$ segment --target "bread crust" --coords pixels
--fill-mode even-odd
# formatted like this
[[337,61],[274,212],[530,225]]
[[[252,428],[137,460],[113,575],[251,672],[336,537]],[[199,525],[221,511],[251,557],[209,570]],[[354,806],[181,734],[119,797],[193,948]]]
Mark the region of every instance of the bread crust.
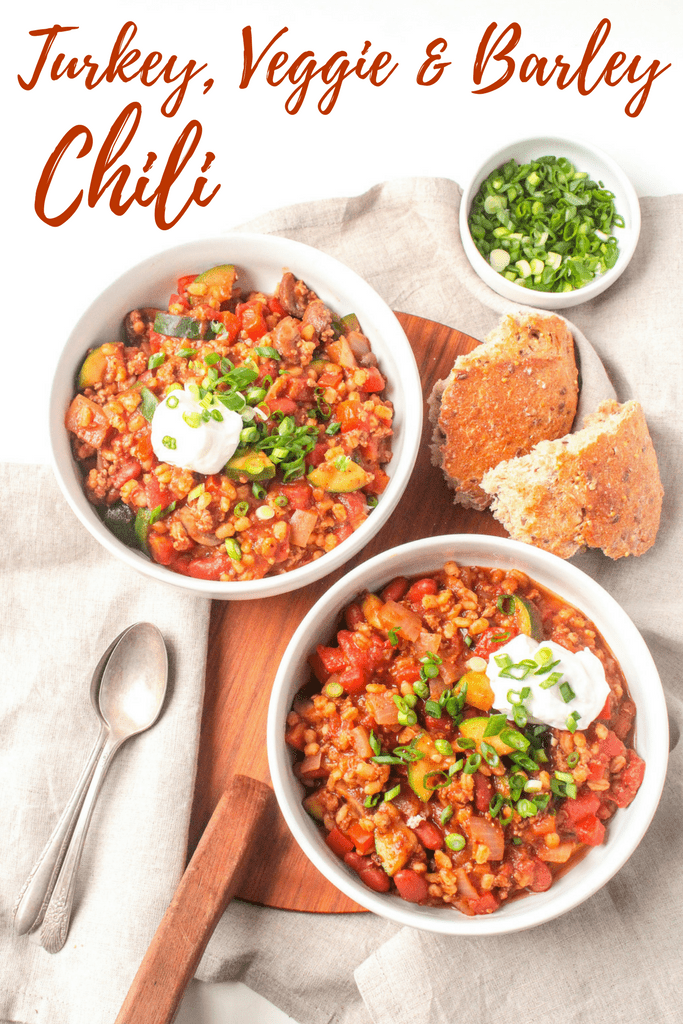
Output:
[[430,418],[434,428],[431,449],[433,464],[442,468],[448,485],[455,490],[454,502],[481,509],[490,504],[491,498],[480,486],[485,472],[505,460],[526,454],[541,440],[559,438],[570,430],[576,413],[578,394],[578,377],[572,336],[565,322],[557,316],[530,313],[506,316],[480,347],[469,353],[458,357],[448,378],[436,383],[428,401]]
[[529,455],[504,462],[485,474],[481,485],[493,499],[492,512],[513,538],[536,546],[567,559],[582,547],[601,548],[611,559],[643,554],[654,543],[660,520],[663,492],[655,453],[641,405],[631,400],[621,405],[613,400],[606,400],[588,418],[580,431],[557,440],[540,442]]

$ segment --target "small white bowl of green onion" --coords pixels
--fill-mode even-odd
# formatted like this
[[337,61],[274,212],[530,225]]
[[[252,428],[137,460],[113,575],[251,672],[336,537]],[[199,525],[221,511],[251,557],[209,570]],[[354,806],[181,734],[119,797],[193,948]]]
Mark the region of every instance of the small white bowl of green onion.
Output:
[[625,270],[635,250],[640,230],[640,209],[636,192],[623,171],[607,154],[587,143],[556,137],[541,137],[514,142],[497,151],[478,169],[463,193],[460,212],[460,231],[465,252],[474,270],[489,287],[510,301],[545,309],[562,309],[590,300],[608,288]]

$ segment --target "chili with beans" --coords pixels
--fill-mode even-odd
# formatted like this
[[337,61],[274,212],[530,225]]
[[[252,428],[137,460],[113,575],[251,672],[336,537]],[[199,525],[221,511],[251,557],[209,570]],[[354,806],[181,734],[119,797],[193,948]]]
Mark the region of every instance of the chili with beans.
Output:
[[[646,767],[632,746],[635,712],[622,672],[595,626],[581,613],[518,571],[464,566],[449,561],[441,572],[413,581],[395,578],[379,594],[365,593],[348,608],[334,645],[319,645],[309,660],[317,681],[298,695],[287,720],[286,740],[296,753],[294,772],[308,790],[303,806],[319,823],[328,846],[374,891],[393,893],[410,902],[433,906],[447,904],[468,915],[489,914],[512,897],[545,890],[590,847],[602,844],[610,817],[634,799]],[[598,717],[583,729],[556,729],[528,721],[522,726],[496,712],[486,669],[488,655],[522,631],[575,652],[588,648],[602,663],[610,693]]]
[[[125,340],[108,342],[89,352],[80,371],[77,392],[65,416],[74,455],[81,468],[86,493],[107,526],[126,543],[143,549],[152,559],[178,573],[206,580],[244,581],[287,572],[333,550],[365,521],[389,481],[383,466],[391,459],[393,405],[382,397],[386,381],[354,315],[337,318],[303,282],[286,272],[272,295],[238,292],[234,267],[226,266],[181,277],[166,311],[145,308],[132,311],[124,320]],[[156,407],[175,389],[186,389],[207,406],[205,418],[221,419],[223,407],[243,417],[239,445],[222,470],[208,475],[168,463],[153,448],[151,424]],[[175,438],[164,437],[164,446],[175,448]]]

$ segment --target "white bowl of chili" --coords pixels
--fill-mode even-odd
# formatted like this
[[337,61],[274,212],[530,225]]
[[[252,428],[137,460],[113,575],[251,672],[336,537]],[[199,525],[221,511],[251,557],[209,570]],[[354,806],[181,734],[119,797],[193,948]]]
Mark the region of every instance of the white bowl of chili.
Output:
[[[167,250],[144,261],[129,271],[108,287],[83,315],[68,339],[57,365],[51,396],[50,413],[50,435],[53,464],[62,492],[81,523],[110,553],[149,577],[183,588],[199,595],[220,599],[253,599],[275,595],[303,587],[337,569],[363,547],[388,519],[406,487],[415,462],[421,433],[422,399],[420,378],[410,344],[392,311],[378,294],[354,272],[327,254],[297,242],[274,236],[235,233],[220,237],[193,242]],[[378,394],[376,407],[383,403],[383,412],[393,407],[392,458],[386,465],[385,489],[359,510],[350,506],[351,493],[335,497],[340,506],[338,519],[346,514],[354,531],[316,552],[314,559],[297,563],[290,570],[251,579],[215,578],[201,578],[206,566],[202,563],[197,570],[187,564],[188,555],[179,554],[186,559],[175,572],[171,568],[176,562],[157,562],[135,547],[135,536],[131,537],[130,520],[126,527],[133,546],[123,542],[105,524],[85,492],[85,479],[91,470],[95,475],[104,472],[103,494],[111,481],[111,469],[107,469],[108,452],[101,453],[93,436],[90,448],[80,442],[91,438],[85,434],[83,439],[65,429],[65,416],[71,429],[78,420],[79,411],[72,411],[79,376],[84,375],[84,360],[88,351],[113,342],[119,343],[126,339],[122,324],[130,310],[170,310],[164,321],[184,321],[183,316],[172,316],[173,311],[193,317],[196,310],[188,306],[189,292],[184,291],[197,273],[204,279],[206,269],[216,267],[222,271],[229,267],[236,267],[238,284],[244,297],[259,291],[270,297],[286,269],[303,282],[339,320],[353,314],[371,347],[371,355],[363,363],[359,354],[356,365],[369,368],[362,373],[373,374],[381,380],[374,367],[374,356],[386,382],[381,401]],[[220,494],[211,492],[211,501],[222,501],[227,487],[228,499],[237,511],[224,512],[223,531],[232,529],[226,522],[230,515],[239,517],[241,506],[247,507],[246,516],[255,515],[254,528],[282,518],[288,526],[295,498],[277,495],[277,503],[268,509],[270,478],[254,476],[250,464],[250,475],[240,477],[237,470],[231,479],[237,481],[234,488],[227,481]],[[160,362],[184,359],[191,368],[197,353],[184,348],[165,356],[153,351],[147,363],[147,348],[133,357],[140,365],[130,361],[129,354],[137,350],[119,345],[119,363],[111,365],[126,377],[125,386],[134,381],[126,396],[137,387],[142,395],[155,387],[154,383],[141,388],[150,372],[157,374]],[[141,456],[128,460],[131,472],[138,475],[127,482],[129,488],[140,487],[143,520],[159,499],[153,496],[146,499],[142,490],[158,490],[157,483],[167,487],[161,478],[149,482],[157,463],[152,459],[152,472]],[[241,561],[242,552],[237,539],[242,536],[234,531],[222,537],[220,532],[211,536],[212,547],[202,548],[210,557],[216,551],[233,568],[228,560]],[[217,345],[236,321],[238,334],[229,343],[248,337],[239,333],[239,326],[245,329],[246,322],[229,312],[218,313],[237,300],[231,299],[221,304],[217,301],[215,315],[224,319],[218,322],[210,321],[212,331],[223,332],[222,338],[210,336]],[[263,393],[271,387],[285,358],[269,345],[257,359],[259,365],[267,358],[274,368],[264,379]],[[153,534],[162,558],[176,558],[170,538],[165,541],[167,554],[156,536],[159,526],[152,515],[151,522],[141,522],[145,533],[144,540],[150,544]],[[193,489],[177,502],[178,506],[194,498],[207,500],[211,478],[195,473]],[[85,398],[89,394],[96,402],[84,401],[79,392],[79,402],[86,406],[85,416],[103,417],[102,404],[97,405],[99,392],[85,390]],[[315,395],[321,394],[321,428],[326,422],[324,417],[336,421],[336,404],[332,416],[325,400],[328,393],[322,386],[315,389]],[[361,398],[373,399],[380,386],[366,381],[363,385],[368,394],[361,389]],[[169,309],[169,297],[178,289],[181,293],[179,308]],[[186,341],[182,334],[178,345],[194,344],[195,349],[206,343],[206,334],[201,341]],[[272,312],[271,306],[261,303],[261,312],[265,322]],[[95,387],[107,387],[112,374],[101,378]],[[297,339],[305,338],[302,319],[298,323]],[[144,335],[145,341],[153,337],[156,319],[149,322],[152,334]],[[346,457],[344,468],[355,469],[353,459]],[[171,534],[175,540],[183,537],[182,522],[178,527],[179,533]],[[125,409],[123,415],[128,415],[128,429],[132,431],[130,414]],[[133,411],[145,415],[143,403]],[[113,493],[110,488],[103,501],[109,501]],[[139,513],[135,518],[135,529],[139,532]],[[211,373],[214,367],[207,365],[202,372]],[[111,425],[111,406],[107,406],[107,416]],[[274,316],[282,318],[286,310],[281,309]],[[123,426],[115,435],[117,442],[124,430]],[[323,442],[329,445],[338,439],[331,437]],[[112,446],[110,437],[100,447]],[[307,463],[303,469],[307,475],[312,467]],[[209,363],[219,357],[210,352]],[[127,346],[135,345],[128,333]],[[256,416],[255,423],[262,423],[265,418]],[[283,474],[279,471],[273,482],[279,481]],[[286,411],[279,410],[278,415],[287,418]],[[127,471],[124,463],[121,468],[122,478]],[[346,490],[352,492],[354,487],[345,483]],[[165,393],[161,386],[157,391],[159,397]],[[190,521],[190,539],[195,539]],[[341,389],[331,390],[339,398]],[[292,294],[291,303],[297,303],[296,295]],[[197,528],[199,509],[195,519],[195,532]],[[193,272],[179,282],[178,277]],[[368,505],[376,501],[376,506],[369,510]],[[233,355],[233,348],[228,348],[227,355]],[[275,469],[268,465],[268,471],[275,474]],[[330,359],[326,347],[323,357]],[[232,544],[232,551],[227,550],[227,543]],[[198,321],[189,319],[191,327]],[[355,362],[355,355],[350,355],[346,356]],[[243,404],[245,397],[236,395]],[[218,565],[218,554],[212,559]],[[80,392],[85,389],[81,379]],[[260,376],[255,384],[261,386]],[[170,496],[166,493],[167,508]]]
[[[483,162],[464,189],[460,209],[460,232],[464,250],[474,271],[494,291],[513,302],[551,310],[564,309],[592,299],[612,285],[629,265],[638,241],[641,220],[638,197],[626,174],[608,154],[586,142],[558,137],[541,137],[515,141],[501,148]],[[588,181],[599,187],[586,188]]]
[[[273,688],[269,711],[267,741],[271,776],[281,810],[294,837],[310,861],[331,883],[363,907],[400,924],[445,934],[486,935],[519,931],[541,924],[564,914],[591,896],[611,879],[632,854],[646,831],[659,801],[667,767],[668,723],[664,699],[657,670],[640,634],[624,611],[595,581],[569,563],[530,546],[498,537],[454,535],[421,540],[384,552],[347,574],[316,603],[295,633],[282,660]],[[291,735],[303,722],[309,729],[315,717],[307,701],[296,703],[300,690],[309,695],[320,690],[320,682],[312,685],[309,659],[319,644],[332,644],[345,610],[364,593],[379,594],[397,576],[420,580],[454,560],[460,566],[488,567],[491,570],[502,570],[497,576],[504,579],[504,585],[510,583],[507,574],[516,569],[549,593],[535,600],[546,623],[554,622],[565,604],[579,610],[586,629],[593,623],[604,640],[604,651],[612,653],[625,680],[637,710],[635,738],[624,733],[626,741],[636,747],[622,759],[635,766],[641,759],[646,762],[642,782],[631,803],[632,794],[622,799],[617,779],[610,775],[610,793],[622,804],[610,818],[604,836],[600,825],[593,823],[604,842],[597,845],[575,845],[569,871],[566,864],[554,864],[558,871],[549,888],[543,880],[537,890],[545,885],[545,891],[533,891],[524,899],[501,900],[497,909],[476,900],[486,895],[487,881],[477,880],[478,891],[469,894],[475,902],[468,905],[474,916],[467,915],[448,905],[420,905],[396,894],[398,880],[389,892],[376,891],[362,881],[360,872],[369,866],[381,875],[387,863],[385,846],[376,846],[374,859],[369,848],[365,857],[359,857],[360,845],[350,854],[350,860],[339,859],[350,844],[333,853],[334,843],[329,845],[329,824],[343,833],[347,802],[353,814],[353,800],[322,803],[323,821],[315,820],[312,814],[320,816],[321,808],[309,795],[316,795],[315,771],[304,787],[294,771],[295,756],[291,743],[297,739]],[[578,799],[567,806],[574,808],[587,801],[595,813],[599,800],[600,785],[595,791],[579,786]],[[321,763],[319,786],[336,795],[336,784],[329,787],[329,764],[331,763],[326,750]],[[329,722],[327,736],[341,729],[340,718],[326,717],[325,702],[319,704],[321,722]],[[364,614],[373,617],[372,601],[350,615],[354,629]],[[328,703],[334,703],[342,676],[335,677],[332,691],[322,691]],[[458,855],[461,844],[441,843],[441,850],[449,857]],[[605,745],[613,742],[611,726],[622,731],[616,722],[606,719]],[[342,764],[343,748],[355,748],[356,739],[340,745],[339,766],[348,770],[349,765]],[[405,804],[398,803],[405,822],[420,831],[421,826],[411,817],[406,820]],[[438,845],[419,835],[428,857]],[[370,810],[357,812],[375,816],[382,807],[382,791],[379,803]],[[567,809],[564,828],[578,828]],[[618,718],[626,704],[612,704],[610,709]],[[406,788],[402,781],[398,797],[395,793],[389,799],[404,800]],[[446,831],[460,820],[457,806]],[[534,851],[540,851],[545,841],[536,837]],[[418,791],[410,780],[411,761],[406,770],[411,789]],[[473,735],[478,718],[471,719],[475,724],[463,734]],[[312,745],[304,751],[306,757],[316,754]],[[466,826],[457,825],[473,844]],[[395,783],[393,776],[384,782],[383,789]],[[533,798],[536,785],[522,795]],[[587,830],[587,818],[581,817],[581,830]],[[325,647],[318,657],[330,657]],[[333,814],[333,820],[325,822],[324,814]],[[418,730],[424,724],[419,710]],[[370,748],[376,753],[376,735]],[[363,696],[367,713],[368,691]],[[470,846],[465,849],[468,857],[473,857]],[[552,768],[558,755],[552,751]],[[534,874],[531,877],[533,886],[539,881]],[[432,864],[431,871],[438,871],[440,865]],[[598,745],[604,742],[588,734]],[[574,747],[578,763],[580,747]],[[555,779],[555,786],[568,785]],[[307,799],[308,814],[301,800]],[[528,584],[520,584],[520,595]],[[444,772],[445,764],[434,764]],[[587,757],[593,757],[589,743]],[[502,861],[495,870],[504,870]],[[548,860],[554,856],[549,846]],[[475,799],[480,786],[474,786]],[[362,799],[356,792],[356,805]],[[313,736],[303,737],[307,744]],[[356,834],[349,830],[355,844]],[[548,876],[548,862],[543,871]],[[295,755],[301,764],[301,753]],[[368,853],[374,865],[368,864]],[[437,817],[431,816],[432,827]],[[415,803],[414,794],[407,793]],[[400,768],[389,769],[400,773]]]

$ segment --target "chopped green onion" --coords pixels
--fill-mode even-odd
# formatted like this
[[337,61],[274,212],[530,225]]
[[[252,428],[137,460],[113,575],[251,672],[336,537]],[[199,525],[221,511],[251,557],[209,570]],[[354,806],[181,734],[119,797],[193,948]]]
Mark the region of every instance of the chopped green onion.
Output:
[[528,739],[521,733],[510,728],[503,728],[499,734],[502,742],[518,751],[526,751],[530,745]]
[[480,754],[475,752],[469,755],[463,768],[463,774],[473,774],[479,768],[482,759]]
[[575,751],[570,754],[566,758],[568,766],[573,767],[579,762],[580,758],[579,752]]
[[343,693],[343,689],[342,685],[338,682],[331,681],[327,683],[324,688],[324,691],[327,696],[332,698],[339,697]]
[[165,353],[161,352],[157,352],[150,356],[148,360],[148,369],[154,369],[159,366],[163,364],[165,360]]
[[436,718],[441,718],[442,713],[442,709],[440,704],[432,700],[427,700],[425,703],[425,713],[431,717]]
[[497,714],[489,716],[483,735],[484,737],[488,737],[500,734],[502,729],[505,728],[507,717],[503,714]]
[[482,740],[480,744],[480,748],[483,758],[490,767],[497,767],[500,762],[499,756],[494,747]]
[[177,442],[175,438],[169,435],[165,435],[162,439],[163,446],[170,450],[175,450],[177,447]]
[[194,488],[188,493],[187,500],[191,501],[198,497],[205,492],[205,484],[201,483]]
[[453,754],[453,750],[452,746],[448,740],[440,738],[437,738],[434,742],[435,747],[438,752],[439,753],[444,756],[449,756]]
[[[158,405],[158,400],[154,394],[147,388],[143,387],[140,392],[141,396],[141,401],[140,410],[143,415],[150,423]],[[172,409],[174,407],[170,405],[170,397],[167,402]],[[176,405],[178,401],[176,397],[175,401]]]
[[545,689],[550,688],[558,683],[562,676],[561,672],[552,672],[547,678],[539,683],[540,688]]
[[246,516],[249,511],[249,505],[247,501],[242,501],[235,505],[233,510],[235,515],[241,518],[242,517]]
[[560,693],[564,702],[569,703],[576,696],[573,690],[568,682],[564,682],[559,686]]
[[581,715],[574,711],[568,717],[566,724],[568,730],[572,733],[576,732],[578,720],[580,719]]
[[426,700],[429,696],[430,691],[427,683],[421,680],[417,680],[412,684],[414,693],[420,698]]
[[456,833],[450,833],[445,836],[445,843],[447,847],[453,851],[458,852],[464,849],[466,845],[466,841],[463,835]]
[[171,393],[166,400],[166,405],[172,409],[177,407],[179,403],[179,398]]
[[388,802],[392,800],[399,795],[401,789],[400,784],[395,786],[384,794],[384,801]]
[[453,809],[452,805],[448,804],[442,811],[439,819],[442,826],[446,825],[448,821],[452,818],[453,814]]
[[240,561],[242,557],[242,554],[240,546],[234,538],[228,538],[225,542],[226,551],[230,558],[236,561]]

